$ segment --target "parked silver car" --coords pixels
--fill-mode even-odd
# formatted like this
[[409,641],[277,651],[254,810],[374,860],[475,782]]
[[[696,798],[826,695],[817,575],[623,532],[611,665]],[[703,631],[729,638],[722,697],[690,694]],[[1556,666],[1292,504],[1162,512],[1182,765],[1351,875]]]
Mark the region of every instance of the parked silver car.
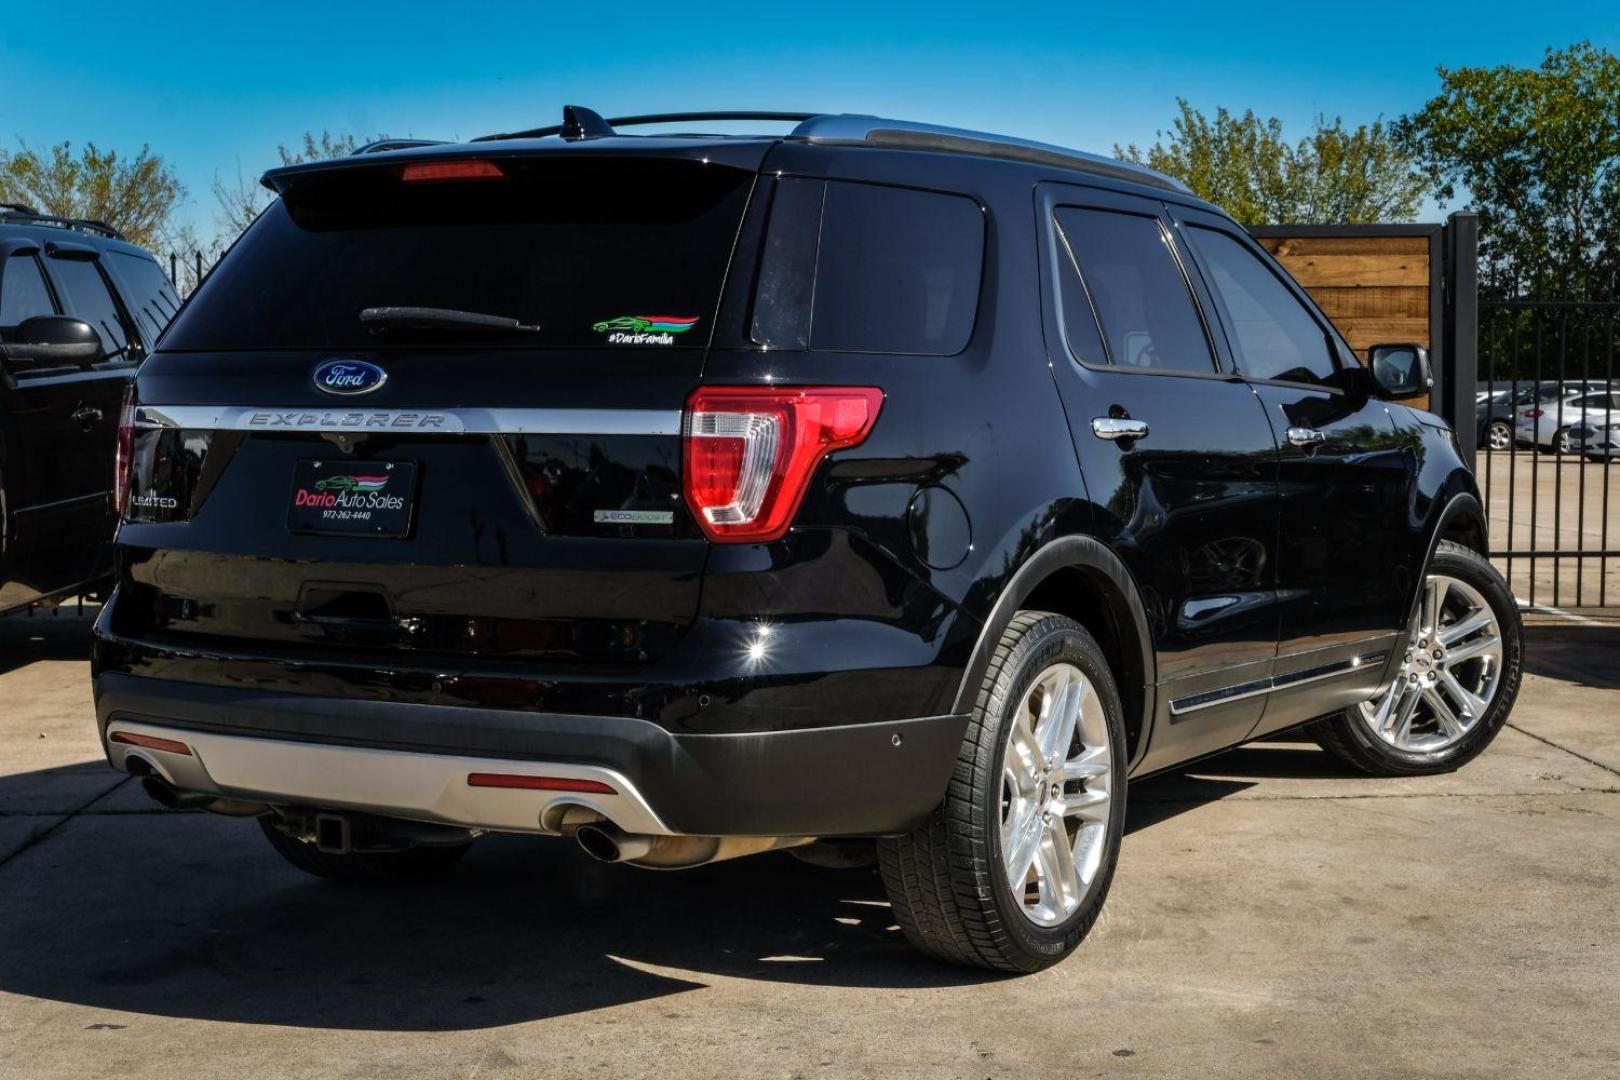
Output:
[[1568,433],[1570,452],[1583,454],[1594,461],[1605,461],[1620,455],[1620,412],[1617,412],[1611,421],[1590,423],[1570,429]]
[[1584,434],[1620,419],[1620,392],[1600,386],[1565,389],[1557,393],[1543,396],[1532,405],[1515,410],[1514,436],[1517,441],[1562,454],[1580,452],[1574,441],[1576,429],[1580,429]]

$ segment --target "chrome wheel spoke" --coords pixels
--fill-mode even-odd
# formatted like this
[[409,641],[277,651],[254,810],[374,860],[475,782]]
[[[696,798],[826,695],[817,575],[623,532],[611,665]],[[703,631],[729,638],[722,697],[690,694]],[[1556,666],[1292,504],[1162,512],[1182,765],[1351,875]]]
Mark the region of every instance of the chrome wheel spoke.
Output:
[[1499,659],[1501,654],[1501,644],[1499,639],[1493,635],[1483,635],[1449,650],[1446,657],[1446,665],[1448,669],[1466,660],[1482,657]]
[[1076,670],[1064,664],[1045,682],[1046,692],[1043,697],[1041,718],[1035,733],[1036,742],[1043,759],[1049,762],[1066,758],[1076,730],[1082,695],[1087,688]]
[[1452,697],[1461,708],[1460,716],[1466,723],[1470,724],[1482,715],[1488,704],[1485,700],[1467,689],[1461,683],[1451,672],[1447,671],[1440,676],[1440,684]]
[[1442,645],[1446,646],[1448,649],[1484,629],[1494,627],[1496,619],[1489,611],[1481,612],[1473,612],[1465,619],[1446,627],[1439,632],[1438,637]]
[[1434,687],[1425,687],[1422,693],[1422,699],[1428,704],[1439,727],[1447,738],[1458,738],[1464,731],[1463,723],[1452,707]]
[[1032,804],[1016,823],[1009,836],[1009,842],[1004,845],[1006,867],[1009,881],[1016,891],[1027,878],[1038,853],[1044,830],[1038,807]]
[[1039,905],[1054,922],[1063,920],[1078,907],[1083,890],[1070,841],[1061,819],[1054,819],[1043,832],[1039,849]]

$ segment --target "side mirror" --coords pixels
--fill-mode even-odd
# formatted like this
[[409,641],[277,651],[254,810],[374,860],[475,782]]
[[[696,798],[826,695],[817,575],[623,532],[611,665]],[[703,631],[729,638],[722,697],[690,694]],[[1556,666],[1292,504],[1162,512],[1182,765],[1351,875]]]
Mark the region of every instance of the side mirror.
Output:
[[11,335],[11,340],[0,346],[11,366],[48,367],[90,364],[103,358],[105,351],[100,335],[89,323],[73,317],[53,315],[41,315],[24,320]]
[[1381,395],[1388,398],[1404,398],[1426,393],[1432,388],[1433,382],[1427,349],[1415,344],[1386,344],[1372,346],[1368,351],[1370,372],[1374,383]]

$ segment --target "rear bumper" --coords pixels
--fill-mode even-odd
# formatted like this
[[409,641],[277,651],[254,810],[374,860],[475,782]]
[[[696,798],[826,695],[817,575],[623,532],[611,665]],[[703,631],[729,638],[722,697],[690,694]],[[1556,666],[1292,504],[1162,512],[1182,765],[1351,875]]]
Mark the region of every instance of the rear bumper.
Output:
[[[924,819],[944,795],[967,719],[952,715],[799,730],[736,734],[678,734],[645,720],[319,696],[203,685],[103,671],[96,679],[96,704],[103,744],[114,767],[128,768],[135,753],[179,788],[268,802],[359,810],[391,816],[507,831],[547,832],[562,802],[595,808],[628,832],[795,837],[901,833]],[[466,779],[474,771],[595,780],[614,788],[614,795],[474,787]],[[107,741],[117,731],[177,740],[193,749],[189,755]]]

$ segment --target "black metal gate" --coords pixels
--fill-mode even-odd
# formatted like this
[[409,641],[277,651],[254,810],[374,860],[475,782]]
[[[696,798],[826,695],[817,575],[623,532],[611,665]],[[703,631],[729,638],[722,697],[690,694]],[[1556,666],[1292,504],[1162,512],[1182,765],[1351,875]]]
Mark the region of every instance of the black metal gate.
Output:
[[[1475,407],[1476,473],[1490,521],[1492,556],[1520,599],[1533,607],[1620,607],[1620,573],[1610,576],[1610,561],[1620,558],[1620,491],[1620,384],[1615,381],[1615,338],[1620,302],[1490,299],[1479,302],[1479,399]],[[1512,288],[1488,292],[1512,296]]]

